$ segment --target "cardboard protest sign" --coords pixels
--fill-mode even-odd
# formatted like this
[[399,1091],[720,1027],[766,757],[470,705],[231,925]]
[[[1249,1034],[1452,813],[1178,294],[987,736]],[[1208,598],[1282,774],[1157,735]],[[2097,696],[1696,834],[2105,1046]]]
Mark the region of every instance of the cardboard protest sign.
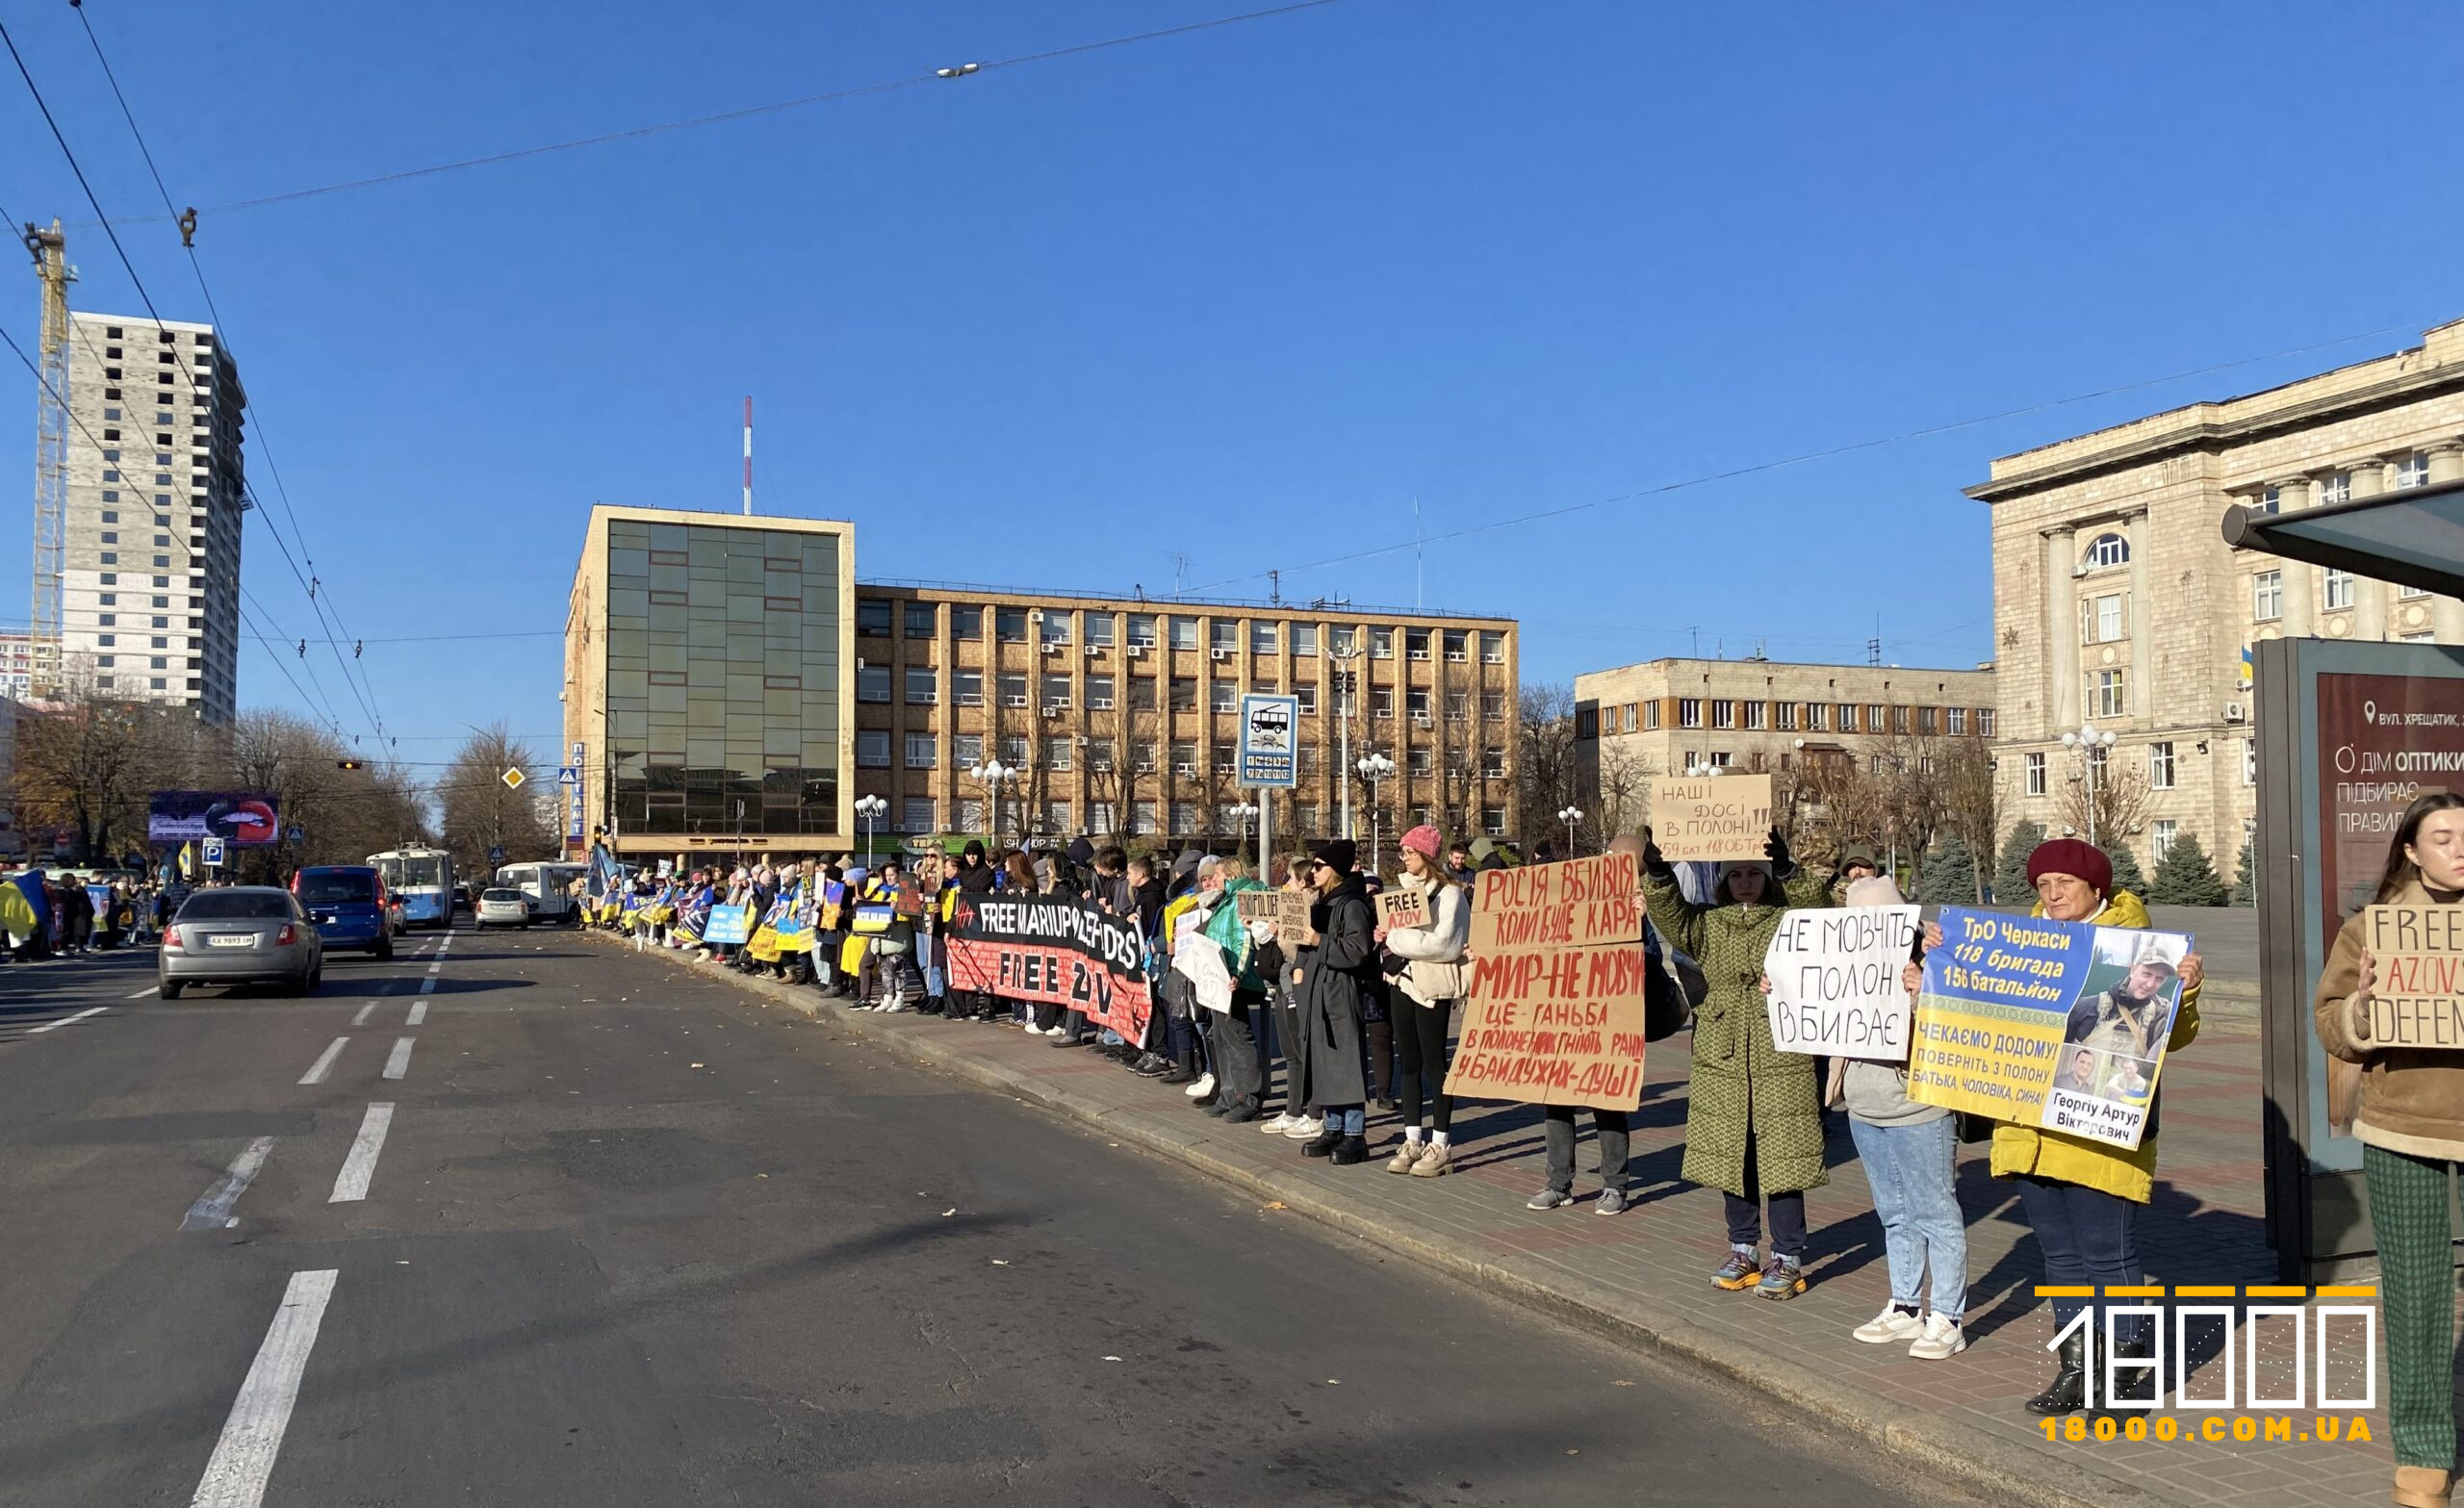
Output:
[[1763,859],[1772,823],[1773,780],[1769,775],[1727,775],[1704,778],[1666,776],[1654,779],[1650,806],[1653,840],[1667,862]]
[[741,905],[721,905],[712,907],[702,935],[705,941],[714,944],[741,944],[747,941],[750,933],[749,907]]
[[1375,898],[1378,923],[1390,929],[1426,926],[1430,920],[1426,893],[1404,885],[1381,891]]
[[1287,957],[1293,954],[1309,929],[1309,919],[1315,898],[1310,891],[1282,890],[1277,892],[1277,908],[1274,918],[1278,938]]
[[2178,967],[2193,946],[2191,936],[1948,907],[1939,914],[1946,944],[1928,954],[1915,1017],[1908,1093],[1912,1100],[2133,1148],[2142,1137],[2181,995]]
[[1276,921],[1280,905],[1280,891],[1266,889],[1255,889],[1235,892],[1237,914],[1244,923],[1262,921],[1270,923]]
[[2366,944],[2374,963],[2375,977],[2369,1005],[2371,1045],[2432,1049],[2464,1049],[2464,910],[2452,906],[2370,906],[2362,913]]
[[992,993],[1013,1000],[1056,1002],[1138,1043],[1143,1038],[1152,1009],[1150,984],[1144,969],[1145,946],[1134,917],[1116,917],[1089,903],[1057,896],[997,896],[963,894],[954,907],[946,943],[949,982],[954,988]]
[[1912,955],[1920,907],[1912,905],[1861,907],[1792,909],[1784,912],[1766,953],[1764,970],[1773,986],[1765,1000],[1774,1045],[1782,1052],[1902,1061],[1908,1055],[1912,1008],[1901,975]]
[[1474,900],[1472,983],[1461,1039],[1443,1089],[1450,1094],[1630,1111],[1639,1107],[1645,1034],[1646,956],[1633,856],[1620,854],[1560,863],[1482,872]]

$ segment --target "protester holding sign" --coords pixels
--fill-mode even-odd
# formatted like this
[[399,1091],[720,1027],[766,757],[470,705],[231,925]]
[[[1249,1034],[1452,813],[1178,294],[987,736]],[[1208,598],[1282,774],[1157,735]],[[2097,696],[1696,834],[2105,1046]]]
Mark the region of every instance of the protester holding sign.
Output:
[[[1465,995],[1467,975],[1462,961],[1469,935],[1470,907],[1463,890],[1439,863],[1441,837],[1437,828],[1424,823],[1405,833],[1400,841],[1403,874],[1396,894],[1414,898],[1424,920],[1416,925],[1381,925],[1376,937],[1404,965],[1393,1005],[1400,1065],[1399,1096],[1405,1141],[1389,1164],[1389,1172],[1423,1177],[1440,1177],[1450,1169],[1451,1097],[1442,1091],[1448,1068],[1447,1044],[1451,1016]],[[1424,1075],[1438,1087],[1429,1107],[1430,1127],[1424,1139],[1423,1126]]]
[[[2328,1055],[2362,1068],[2354,1135],[2362,1141],[2370,1212],[2377,1244],[2389,1359],[2391,1419],[2396,1465],[2393,1498],[2408,1508],[2447,1508],[2458,1441],[2451,1379],[2455,1294],[2451,1230],[2457,1164],[2464,1160],[2464,1058],[2451,1049],[2387,1046],[2377,1017],[2380,968],[2358,917],[2341,926],[2314,999],[2317,1035]],[[2398,825],[2374,904],[2388,907],[2447,907],[2464,901],[2464,797],[2440,790],[2416,799]]]
[[1288,1103],[1323,1121],[1320,1135],[1303,1144],[1304,1155],[1328,1158],[1336,1165],[1354,1165],[1366,1160],[1366,1082],[1363,1051],[1362,998],[1376,979],[1373,911],[1359,876],[1353,872],[1354,846],[1349,839],[1335,839],[1313,851],[1311,880],[1317,895],[1309,930],[1298,950],[1295,1041],[1289,1044]]
[[[2002,1124],[1995,1127],[1990,1163],[1993,1176],[2016,1181],[2024,1213],[2041,1249],[2046,1286],[2106,1290],[2143,1284],[2143,1269],[2135,1241],[2138,1211],[2151,1200],[2157,1143],[2155,1109],[2151,1104],[2135,1147],[2027,1125]],[[2073,837],[2040,844],[2028,859],[2027,876],[2039,898],[2032,915],[2104,928],[2146,931],[2151,922],[2138,896],[2112,890],[2112,865],[2100,850]],[[2058,1417],[2081,1409],[2101,1342],[2089,1342],[2087,1333],[2105,1324],[2101,1304],[2094,1320],[2063,1340],[2053,1381],[2026,1404],[2031,1413]],[[2179,1050],[2196,1037],[2199,1022],[2194,1003],[2204,972],[2195,953],[2178,959],[2179,1002],[2166,1040],[2167,1052]],[[2117,1356],[2139,1361],[2152,1355],[2149,1337],[2138,1332],[2117,1341]],[[2084,1297],[2054,1298],[2057,1334],[2092,1303]],[[2143,1367],[2121,1370],[2118,1387],[2142,1396],[2156,1381]],[[1938,927],[1928,927],[1928,952],[1944,942]]]
[[[1776,1049],[1760,989],[1765,956],[1786,907],[1827,904],[1828,885],[1791,868],[1786,842],[1772,829],[1765,841],[1766,860],[1723,863],[1710,906],[1689,902],[1656,845],[1646,849],[1644,891],[1651,920],[1665,939],[1698,961],[1710,988],[1696,1013],[1682,1177],[1724,1192],[1731,1252],[1711,1278],[1716,1287],[1785,1301],[1806,1290],[1801,1265],[1807,1242],[1804,1191],[1827,1184],[1818,1087],[1811,1058]],[[1772,1250],[1766,1262],[1758,1256],[1766,1201]]]

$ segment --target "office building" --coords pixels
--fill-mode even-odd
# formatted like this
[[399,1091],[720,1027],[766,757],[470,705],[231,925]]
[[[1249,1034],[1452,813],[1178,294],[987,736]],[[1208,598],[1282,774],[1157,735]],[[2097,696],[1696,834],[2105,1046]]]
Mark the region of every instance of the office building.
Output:
[[585,830],[606,828],[620,853],[662,856],[711,850],[801,854],[846,847],[852,828],[852,790],[845,777],[853,757],[854,527],[846,523],[602,505],[592,511],[570,601],[566,636],[563,764],[580,753]]
[[246,504],[243,447],[245,396],[235,366],[209,325],[82,312],[70,316],[67,454],[61,630],[62,677],[71,688],[188,706],[209,723],[228,723],[236,709],[243,517]]
[[[1989,504],[2001,713],[1998,759],[2005,821],[2035,820],[2053,832],[2076,827],[2090,756],[2108,777],[2104,790],[2127,792],[2131,831],[2098,838],[2130,844],[2143,863],[2153,863],[2182,835],[2194,833],[2225,877],[2255,820],[2256,762],[2249,649],[2258,641],[2281,636],[2464,643],[2464,602],[2225,546],[2220,522],[2232,503],[2283,513],[2464,476],[2464,320],[2428,330],[2420,345],[2244,396],[2200,402],[1999,459],[1967,496]],[[2087,725],[2098,733],[2093,755],[2061,738]]]
[[[1519,647],[1513,620],[1324,603],[1167,601],[877,580],[857,588],[856,787],[886,802],[883,831],[979,833],[1054,841],[1086,831],[1150,848],[1180,840],[1237,838],[1256,822],[1238,808],[1270,799],[1236,784],[1237,712],[1244,693],[1288,693],[1298,698],[1296,790],[1272,793],[1277,850],[1339,832],[1348,785],[1356,837],[1379,840],[1389,862],[1399,831],[1426,819],[1456,834],[1504,833],[1510,813]],[[1374,754],[1392,765],[1373,784],[1359,774],[1358,761]],[[989,785],[977,772],[988,763],[1018,773]]]
[[1630,829],[1647,819],[1649,779],[1707,768],[1776,774],[1851,759],[1879,774],[1889,757],[1926,759],[1931,740],[1996,736],[1997,674],[1993,669],[1957,670],[1694,658],[1666,658],[1578,675],[1575,679],[1577,787],[1580,805],[1611,831]]

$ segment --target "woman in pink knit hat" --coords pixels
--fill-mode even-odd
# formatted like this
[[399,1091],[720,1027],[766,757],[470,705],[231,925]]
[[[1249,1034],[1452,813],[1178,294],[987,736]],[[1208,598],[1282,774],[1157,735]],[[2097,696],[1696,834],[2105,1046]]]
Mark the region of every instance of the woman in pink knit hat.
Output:
[[[1399,842],[1404,872],[1399,884],[1425,896],[1428,920],[1424,926],[1377,929],[1377,941],[1405,965],[1393,999],[1394,1029],[1400,1059],[1399,1115],[1406,1139],[1387,1167],[1390,1173],[1434,1178],[1449,1171],[1451,1099],[1441,1091],[1448,1069],[1448,1036],[1453,1011],[1466,993],[1465,952],[1471,912],[1463,887],[1452,881],[1442,861],[1443,838],[1437,828],[1424,823],[1405,833]],[[1429,1128],[1423,1130],[1424,1074],[1430,1076]]]

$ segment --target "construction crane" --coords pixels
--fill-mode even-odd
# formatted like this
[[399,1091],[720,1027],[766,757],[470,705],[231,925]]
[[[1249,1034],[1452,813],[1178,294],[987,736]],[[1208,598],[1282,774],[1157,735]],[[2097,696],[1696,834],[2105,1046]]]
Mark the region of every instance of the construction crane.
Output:
[[34,521],[31,655],[35,698],[58,696],[62,675],[62,597],[64,567],[64,525],[68,439],[68,285],[76,276],[64,256],[64,234],[56,217],[47,230],[28,222],[23,237],[43,285]]

